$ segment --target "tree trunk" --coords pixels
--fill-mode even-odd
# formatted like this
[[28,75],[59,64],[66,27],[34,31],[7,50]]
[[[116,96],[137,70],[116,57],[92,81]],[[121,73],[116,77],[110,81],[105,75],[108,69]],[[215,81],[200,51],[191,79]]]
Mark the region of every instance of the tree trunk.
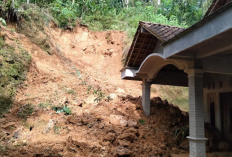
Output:
[[29,3],[29,0],[27,0],[27,3]]
[[72,3],[73,6],[75,4],[75,0],[73,0]]
[[124,1],[126,5],[128,10],[129,0],[124,0]]

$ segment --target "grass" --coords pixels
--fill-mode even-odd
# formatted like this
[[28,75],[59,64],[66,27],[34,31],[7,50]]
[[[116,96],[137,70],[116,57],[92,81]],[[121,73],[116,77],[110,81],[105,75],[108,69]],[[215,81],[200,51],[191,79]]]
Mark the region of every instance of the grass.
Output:
[[145,121],[143,119],[139,119],[139,122],[143,125],[145,125]]
[[26,51],[22,48],[21,44],[17,39],[13,39],[12,43],[13,42],[17,44],[13,46],[5,43],[5,38],[7,37],[0,35],[0,117],[2,116],[1,115],[8,112],[8,110],[13,102],[13,97],[15,96],[17,87],[26,79],[26,75],[30,64],[31,58],[27,51]]
[[19,24],[16,30],[17,32],[25,34],[32,42],[38,45],[46,52],[51,55],[53,53],[51,49],[50,48],[50,43],[48,33],[47,35],[44,28],[52,21],[54,22],[57,21],[53,19],[51,15],[47,14],[45,10],[44,9],[37,6],[38,5],[30,4],[23,4],[19,7],[23,10],[18,12],[17,13],[20,18],[21,15],[22,19],[19,22]]
[[1,145],[0,146],[0,152],[5,152],[6,151],[6,147]]
[[[8,109],[10,108],[12,103],[13,103],[13,101],[10,97],[6,96],[0,96],[0,118],[3,114],[8,113]],[[0,93],[1,95],[1,91]]]
[[52,105],[53,104],[51,104],[48,102],[43,102],[39,104],[39,107],[42,108],[46,108]]
[[62,126],[54,126],[53,129],[55,134],[59,135],[60,133],[61,128],[62,130]]
[[26,118],[34,112],[34,106],[30,104],[25,104],[27,105],[24,105],[20,108],[18,112],[18,116],[23,119],[28,119]]
[[189,105],[188,96],[189,98],[188,92],[188,88],[186,87],[169,86],[167,85],[152,85],[151,90],[153,93],[157,93],[162,99],[166,99],[168,102],[173,104],[179,106],[181,110],[188,111],[189,109]]
[[76,94],[75,90],[67,90],[67,93],[70,94],[75,95]]

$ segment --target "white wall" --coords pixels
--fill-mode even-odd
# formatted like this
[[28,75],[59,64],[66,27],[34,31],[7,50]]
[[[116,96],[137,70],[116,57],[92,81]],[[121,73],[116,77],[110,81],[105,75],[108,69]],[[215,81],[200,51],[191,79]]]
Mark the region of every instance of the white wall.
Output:
[[[205,122],[209,122],[210,124],[210,111],[208,99],[208,95],[211,94],[215,94],[215,124],[217,128],[221,131],[221,122],[220,103],[220,93],[225,93],[232,92],[232,76],[227,75],[215,74],[206,74],[204,80],[204,85],[206,85],[209,87],[205,87],[204,90],[204,108]],[[222,82],[222,87],[220,87],[220,85]],[[213,84],[215,84],[215,86],[213,89]]]

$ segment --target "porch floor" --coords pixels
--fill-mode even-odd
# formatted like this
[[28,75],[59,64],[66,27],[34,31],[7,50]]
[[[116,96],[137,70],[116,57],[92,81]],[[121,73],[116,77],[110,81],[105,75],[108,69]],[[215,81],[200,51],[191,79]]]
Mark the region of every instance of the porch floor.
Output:
[[[232,152],[215,152],[211,153],[207,153],[207,157],[211,157],[212,154],[214,154],[218,156],[219,157],[232,157]],[[171,157],[189,157],[189,154],[187,153],[185,154],[171,154]]]

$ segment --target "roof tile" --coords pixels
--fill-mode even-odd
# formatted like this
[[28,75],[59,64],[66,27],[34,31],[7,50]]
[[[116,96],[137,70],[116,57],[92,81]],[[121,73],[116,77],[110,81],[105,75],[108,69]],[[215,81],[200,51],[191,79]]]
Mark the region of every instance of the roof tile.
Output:
[[140,25],[143,27],[158,38],[159,39],[163,41],[163,42],[168,40],[175,36],[184,30],[185,30],[184,28],[180,28],[166,25],[164,25],[153,23],[148,22],[140,21]]
[[232,0],[213,0],[212,4],[211,5],[206,13],[204,17],[208,16],[209,15],[219,9],[225,5],[230,2],[232,2]]

